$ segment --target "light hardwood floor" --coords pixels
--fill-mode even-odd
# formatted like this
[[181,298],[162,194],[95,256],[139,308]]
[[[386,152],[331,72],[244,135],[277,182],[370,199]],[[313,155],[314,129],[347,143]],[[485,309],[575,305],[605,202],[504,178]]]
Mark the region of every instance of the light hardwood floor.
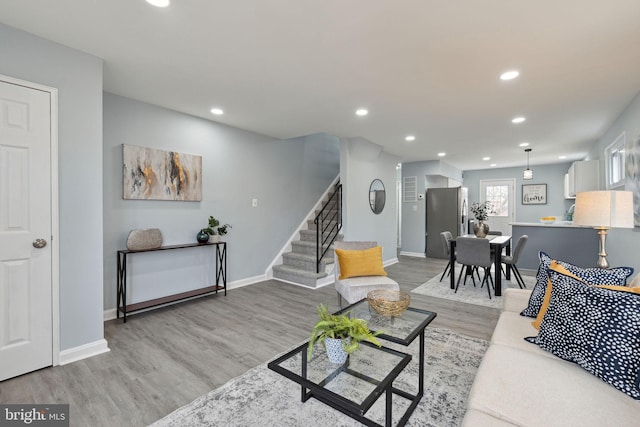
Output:
[[[44,369],[0,383],[0,403],[70,403],[71,426],[145,426],[251,368],[265,362],[308,337],[316,318],[315,307],[321,303],[328,304],[330,311],[337,309],[337,298],[333,284],[317,290],[312,290],[271,280],[229,291],[227,296],[206,297],[131,316],[125,325],[119,320],[105,322],[105,335],[111,352],[63,366]],[[489,339],[497,321],[499,310],[411,294],[413,306],[439,313],[431,326],[448,328],[470,336]],[[399,256],[400,262],[386,268],[389,276],[399,282],[402,290],[409,291],[442,272],[447,262],[443,260]]]

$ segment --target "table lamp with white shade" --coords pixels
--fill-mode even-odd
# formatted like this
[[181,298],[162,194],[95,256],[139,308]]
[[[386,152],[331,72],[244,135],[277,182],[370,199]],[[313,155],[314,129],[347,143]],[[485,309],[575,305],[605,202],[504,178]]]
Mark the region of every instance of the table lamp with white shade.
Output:
[[574,224],[579,225],[591,226],[598,231],[600,239],[600,251],[597,266],[601,268],[609,268],[609,264],[606,257],[606,236],[610,228],[634,228],[633,203],[633,193],[629,191],[590,191],[577,193],[576,198],[575,211],[573,220]]

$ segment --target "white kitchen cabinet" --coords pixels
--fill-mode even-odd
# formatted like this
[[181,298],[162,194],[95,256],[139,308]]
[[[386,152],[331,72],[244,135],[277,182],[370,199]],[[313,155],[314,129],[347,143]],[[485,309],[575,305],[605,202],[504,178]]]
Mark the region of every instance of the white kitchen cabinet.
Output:
[[575,198],[576,194],[579,192],[600,190],[599,167],[599,160],[588,160],[584,161],[575,161],[570,167],[568,172],[565,176],[565,198]]

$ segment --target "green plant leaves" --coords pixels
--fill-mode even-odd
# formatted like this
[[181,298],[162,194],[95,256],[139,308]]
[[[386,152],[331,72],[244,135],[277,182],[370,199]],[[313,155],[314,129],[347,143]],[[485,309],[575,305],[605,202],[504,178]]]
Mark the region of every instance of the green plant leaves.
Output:
[[323,343],[326,338],[335,338],[344,339],[351,336],[351,340],[348,345],[343,340],[343,347],[349,355],[358,349],[361,341],[366,341],[378,346],[382,346],[378,338],[374,338],[382,332],[372,333],[368,328],[365,320],[356,318],[349,318],[348,313],[340,315],[334,315],[329,313],[327,307],[322,304],[317,308],[319,320],[315,325],[309,340],[307,355],[309,360],[312,355],[315,343]]

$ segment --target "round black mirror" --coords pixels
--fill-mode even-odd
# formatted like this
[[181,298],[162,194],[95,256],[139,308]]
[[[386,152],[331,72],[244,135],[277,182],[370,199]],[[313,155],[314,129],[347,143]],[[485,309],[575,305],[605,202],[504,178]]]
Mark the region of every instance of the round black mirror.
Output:
[[385,188],[381,180],[380,179],[376,179],[371,182],[369,193],[369,200],[370,206],[372,210],[375,214],[379,214],[383,211],[385,204],[386,199]]

